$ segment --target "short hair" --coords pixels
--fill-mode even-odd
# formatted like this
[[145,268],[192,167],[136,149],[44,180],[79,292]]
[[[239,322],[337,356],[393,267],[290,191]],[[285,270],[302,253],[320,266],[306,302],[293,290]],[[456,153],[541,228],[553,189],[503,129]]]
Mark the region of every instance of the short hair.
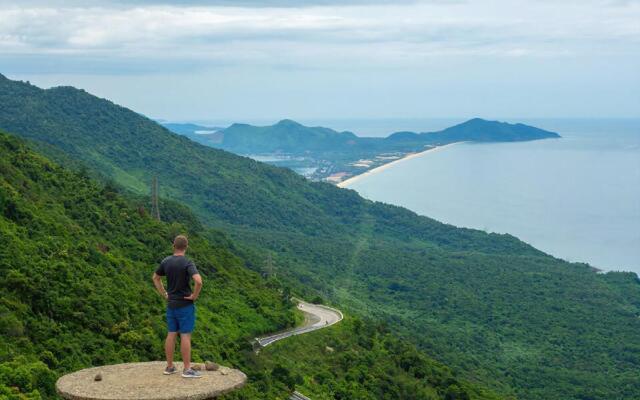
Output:
[[177,235],[179,236],[176,236],[173,242],[173,247],[177,250],[186,250],[188,246],[188,240],[186,236],[182,235]]

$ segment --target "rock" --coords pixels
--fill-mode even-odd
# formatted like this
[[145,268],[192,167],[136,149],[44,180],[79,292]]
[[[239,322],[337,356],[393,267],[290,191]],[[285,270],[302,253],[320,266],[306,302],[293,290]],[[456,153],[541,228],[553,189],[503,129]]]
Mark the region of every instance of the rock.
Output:
[[200,364],[192,364],[191,367],[193,370],[200,371],[202,370],[202,365]]
[[210,361],[206,361],[205,363],[205,367],[207,371],[216,371],[219,369],[219,365],[215,363]]
[[94,380],[95,381],[102,381],[102,375],[99,373],[95,375]]
[[228,375],[229,373],[229,371],[225,370],[220,370],[221,375]]
[[[109,365],[82,370],[61,377],[56,383],[56,390],[61,397],[68,400],[197,400],[217,398],[223,394],[241,388],[246,382],[247,378],[245,374],[240,371],[220,365],[219,371],[224,370],[226,375],[216,372],[202,371],[203,379],[190,379],[188,383],[178,373],[170,376],[162,374],[167,365],[165,361],[150,362]],[[91,383],[97,374],[101,375],[103,381]],[[182,363],[175,362],[177,370],[183,369]]]

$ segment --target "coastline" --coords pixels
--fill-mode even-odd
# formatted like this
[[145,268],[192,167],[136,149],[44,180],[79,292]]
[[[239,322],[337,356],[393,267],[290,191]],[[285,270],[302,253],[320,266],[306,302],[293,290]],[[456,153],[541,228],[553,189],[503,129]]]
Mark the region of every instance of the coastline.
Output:
[[345,188],[349,186],[359,180],[363,178],[380,172],[398,163],[414,158],[420,157],[428,153],[437,151],[445,148],[451,146],[458,144],[465,143],[464,140],[460,142],[455,142],[444,145],[433,147],[420,152],[414,153],[409,153],[405,156],[396,160],[384,164],[372,169],[366,171],[360,174],[351,177],[335,185],[341,188]]

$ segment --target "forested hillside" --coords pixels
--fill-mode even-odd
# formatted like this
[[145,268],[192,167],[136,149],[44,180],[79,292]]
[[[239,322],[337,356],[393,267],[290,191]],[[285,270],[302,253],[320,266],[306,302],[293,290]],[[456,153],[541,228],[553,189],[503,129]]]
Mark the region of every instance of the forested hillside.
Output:
[[[397,393],[418,390],[416,399],[440,399],[453,395],[463,398],[491,399],[498,398],[486,390],[457,378],[450,370],[380,330],[365,327],[359,319],[352,320],[338,331],[330,329],[322,335],[325,341],[336,344],[334,359],[309,359],[292,351],[285,364],[267,351],[256,357],[249,341],[257,335],[272,332],[295,323],[294,307],[287,297],[288,290],[275,279],[264,279],[244,266],[243,260],[232,254],[233,244],[220,233],[208,232],[213,242],[204,238],[198,224],[160,223],[151,218],[137,201],[124,196],[109,185],[100,185],[77,173],[65,170],[31,151],[19,140],[0,132],[0,235],[3,245],[0,249],[0,334],[0,399],[55,398],[54,384],[59,374],[90,366],[162,358],[165,329],[163,318],[164,304],[149,281],[156,264],[170,251],[171,238],[178,233],[190,233],[190,255],[198,266],[206,285],[198,302],[198,327],[194,334],[194,360],[210,359],[240,367],[249,374],[250,382],[244,389],[226,397],[233,399],[265,399],[282,398],[298,384],[308,382],[322,370],[325,394],[342,393],[350,398],[378,399],[381,392]],[[187,208],[171,202],[164,202],[169,220],[194,221]],[[354,367],[367,377],[367,385],[358,383],[361,378],[332,375],[335,363]],[[374,369],[368,366],[372,360],[382,367]],[[351,357],[357,345],[360,359]],[[403,353],[394,353],[393,348],[403,348]],[[278,348],[287,352],[287,344]]]
[[348,317],[332,328],[317,331],[313,334],[293,336],[268,347],[262,352],[268,357],[257,357],[256,364],[260,370],[273,370],[278,366],[300,375],[296,389],[316,400],[346,399],[371,400],[436,399],[455,400],[512,398],[495,395],[492,391],[470,384],[456,375],[456,373],[418,352],[412,344],[397,339],[396,335],[383,325],[370,320],[364,321]]
[[546,255],[514,237],[456,228],[413,213],[405,209],[364,200],[354,192],[319,183],[312,183],[291,172],[194,143],[131,111],[73,88],[40,89],[24,83],[0,78],[0,127],[37,141],[39,149],[61,161],[74,157],[128,189],[144,194],[153,175],[159,176],[162,195],[189,205],[206,226],[226,231],[237,244],[233,254],[240,255],[254,268],[259,269],[267,253],[273,255],[278,276],[301,290],[311,289],[351,312],[384,319],[392,331],[424,348],[428,354],[450,365],[461,377],[491,386],[500,393],[526,399],[603,399],[640,397],[640,285],[636,275],[624,273],[597,274],[590,266],[565,262]]
[[[230,245],[221,235],[215,246],[188,227],[178,223],[160,223],[152,219],[140,206],[125,199],[109,186],[99,185],[78,174],[67,171],[30,151],[16,139],[0,133],[0,235],[3,245],[0,249],[0,268],[3,278],[0,283],[0,328],[3,340],[0,344],[0,393],[7,396],[15,386],[24,394],[37,389],[43,397],[52,397],[56,374],[92,365],[159,358],[163,353],[163,337],[166,331],[163,320],[164,302],[149,283],[156,264],[171,251],[171,238],[178,233],[190,232],[192,256],[208,284],[200,301],[199,328],[195,334],[194,357],[241,362],[241,352],[252,336],[292,325],[295,319],[291,304],[274,287],[270,287],[230,252]],[[180,209],[175,207],[174,217],[181,221]]]

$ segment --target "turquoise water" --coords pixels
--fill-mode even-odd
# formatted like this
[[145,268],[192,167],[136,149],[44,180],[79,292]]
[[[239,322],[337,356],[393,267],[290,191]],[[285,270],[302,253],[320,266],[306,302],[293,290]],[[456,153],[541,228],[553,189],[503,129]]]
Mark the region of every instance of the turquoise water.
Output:
[[[562,139],[517,143],[483,144],[460,144],[407,161],[357,181],[350,187],[369,199],[404,206],[418,213],[454,225],[512,234],[540,249],[560,258],[587,263],[604,270],[625,270],[640,273],[640,120],[520,120],[524,122],[561,133]],[[407,122],[414,130],[429,130],[452,122],[442,120],[429,123],[417,121]],[[369,126],[349,127],[346,122],[344,129],[376,134],[374,121]]]

